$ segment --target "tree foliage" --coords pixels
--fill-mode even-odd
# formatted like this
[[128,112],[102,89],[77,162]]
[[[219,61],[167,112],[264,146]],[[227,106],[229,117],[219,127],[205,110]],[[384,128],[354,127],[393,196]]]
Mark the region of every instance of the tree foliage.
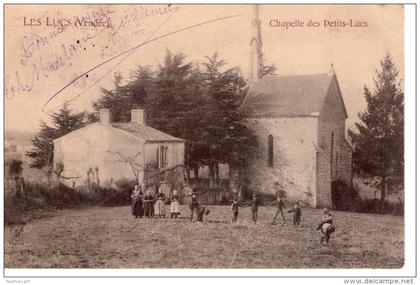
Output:
[[277,70],[276,66],[273,64],[269,65],[263,65],[262,68],[261,74],[262,74],[261,76],[263,77],[269,75],[275,75]]
[[404,95],[398,81],[398,71],[393,62],[391,56],[388,54],[380,61],[381,69],[376,71],[373,91],[365,86],[364,93],[367,103],[367,110],[359,114],[360,123],[356,123],[356,131],[348,131],[354,146],[353,160],[355,172],[361,175],[375,178],[379,178],[381,182],[377,185],[381,192],[381,200],[383,205],[385,198],[386,189],[391,187],[396,184],[402,184],[404,175]]
[[243,116],[238,112],[246,83],[242,76],[238,67],[226,68],[227,63],[218,57],[217,53],[205,58],[202,64],[188,62],[185,55],[181,53],[173,54],[168,50],[162,64],[153,69],[149,67],[138,67],[126,85],[115,84],[114,90],[103,90],[103,96],[93,105],[96,110],[103,108],[111,108],[114,121],[128,121],[131,109],[142,108],[146,110],[147,118],[147,124],[169,134],[186,140],[185,159],[187,167],[196,169],[201,165],[208,165],[211,170],[215,168],[219,162],[234,165],[246,163],[248,155],[256,142],[252,132],[246,127]]
[[[111,109],[111,115],[115,121],[124,122],[128,122],[130,119],[130,110],[139,107],[144,106],[149,94],[152,89],[154,83],[153,74],[149,66],[143,67],[139,66],[137,70],[132,75],[132,79],[127,85],[122,85],[120,81],[124,80],[120,74],[115,74],[114,81],[115,87],[113,90],[109,90],[102,88],[102,97],[97,101],[93,103],[94,109],[98,111],[99,109],[104,108]],[[93,113],[88,115],[92,121],[96,119]]]
[[51,115],[52,126],[50,126],[44,122],[41,122],[39,130],[32,140],[33,149],[25,154],[32,159],[30,167],[44,170],[49,178],[53,172],[52,165],[53,167],[53,153],[54,147],[53,140],[58,138],[68,133],[84,126],[86,122],[85,120],[86,116],[84,112],[80,113],[72,113],[72,112],[68,105],[64,105],[59,111]]

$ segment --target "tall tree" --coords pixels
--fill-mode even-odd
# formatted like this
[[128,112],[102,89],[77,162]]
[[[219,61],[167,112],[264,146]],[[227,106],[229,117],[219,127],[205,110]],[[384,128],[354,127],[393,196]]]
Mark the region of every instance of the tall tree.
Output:
[[52,122],[52,126],[47,125],[45,122],[41,122],[39,131],[32,140],[33,149],[25,154],[32,159],[29,167],[40,169],[44,171],[48,178],[49,181],[53,172],[53,140],[62,136],[85,125],[85,113],[72,113],[68,105],[64,105],[59,111],[51,115]]
[[376,186],[381,192],[381,209],[383,212],[387,188],[396,183],[403,184],[404,170],[404,95],[398,81],[398,71],[393,62],[391,56],[388,54],[380,61],[381,69],[376,71],[373,91],[364,86],[364,93],[367,103],[367,110],[359,114],[360,123],[356,123],[356,131],[349,130],[349,134],[352,140],[354,147],[353,159],[355,172],[363,176],[367,176],[380,179],[380,183]]
[[239,67],[234,67],[223,70],[227,63],[223,60],[219,59],[216,52],[211,57],[207,57],[207,62],[203,63],[204,67],[203,74],[206,94],[212,100],[208,105],[206,128],[206,133],[208,145],[209,159],[208,164],[211,179],[215,174],[217,178],[217,167],[219,162],[228,163],[231,169],[246,164],[256,144],[256,139],[253,133],[244,123],[244,118],[239,111],[241,100],[241,92],[245,86],[245,81],[240,74]]

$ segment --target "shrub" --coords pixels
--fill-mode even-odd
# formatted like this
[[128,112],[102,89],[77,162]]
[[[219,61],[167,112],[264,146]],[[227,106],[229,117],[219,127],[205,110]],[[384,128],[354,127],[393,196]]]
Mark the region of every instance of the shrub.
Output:
[[122,179],[115,182],[117,190],[125,192],[130,191],[131,194],[131,190],[132,192],[134,188],[137,183],[136,181],[127,179]]
[[24,209],[25,207],[23,199],[22,199],[18,196],[14,194],[6,194],[5,199],[4,219],[6,225],[17,224],[24,224],[26,221],[23,215]]
[[98,191],[100,191],[99,200],[100,198],[99,205],[108,206],[117,206],[126,205],[130,204],[131,200],[131,196],[132,188],[124,188],[119,190],[117,189],[112,188],[108,187],[110,188],[102,188]]
[[6,192],[5,201],[5,210],[4,212],[6,224],[15,224],[24,223],[36,209],[58,208],[59,209],[77,207],[85,205],[114,206],[129,205],[131,201],[131,193],[136,182],[129,180],[120,180],[115,183],[116,187],[102,187],[92,183],[89,187],[78,187],[74,189],[62,183],[55,183],[49,186],[45,183],[33,182],[23,182],[24,188],[23,194],[16,190],[12,183],[7,186],[12,188]]
[[[332,187],[332,194],[333,204],[335,205],[335,209],[339,210],[348,211],[368,213],[381,213],[380,207],[380,203],[379,199],[362,199],[359,195],[359,193],[356,186],[351,187],[347,185],[343,182],[338,180],[333,182]],[[384,214],[403,215],[404,211],[404,206],[402,201],[396,203],[385,201],[384,208]]]
[[[361,199],[357,201],[356,206],[357,204],[357,209],[354,210],[358,212],[369,213],[381,213],[380,208],[380,203],[379,199]],[[384,208],[384,214],[403,215],[404,213],[404,207],[403,203],[397,203],[393,202],[385,201]]]
[[131,194],[136,184],[134,180],[123,179],[115,182],[115,187],[109,186],[99,186],[96,184],[92,184],[88,187],[80,187],[79,190],[80,191],[88,194],[89,198],[89,203],[93,205],[108,206],[117,206],[126,205],[130,204],[131,200]]

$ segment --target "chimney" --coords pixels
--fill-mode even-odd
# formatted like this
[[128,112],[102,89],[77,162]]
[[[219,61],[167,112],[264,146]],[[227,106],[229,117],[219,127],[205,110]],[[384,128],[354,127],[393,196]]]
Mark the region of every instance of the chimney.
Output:
[[110,109],[100,109],[100,123],[103,124],[107,125],[111,124],[111,118]]
[[135,110],[131,110],[131,122],[134,123],[138,123],[145,124],[145,120],[146,116],[145,111],[142,109],[133,109]]

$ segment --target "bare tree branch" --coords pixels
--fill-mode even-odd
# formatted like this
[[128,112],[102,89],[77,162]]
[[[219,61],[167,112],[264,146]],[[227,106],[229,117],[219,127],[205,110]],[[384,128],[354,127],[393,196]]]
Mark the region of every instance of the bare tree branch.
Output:
[[135,156],[125,155],[120,152],[106,151],[112,154],[117,155],[121,158],[121,161],[117,161],[119,162],[128,163],[130,166],[134,176],[137,182],[139,180],[139,176],[140,172],[145,170],[144,165],[136,161],[136,158],[142,154],[139,152],[134,155]]

